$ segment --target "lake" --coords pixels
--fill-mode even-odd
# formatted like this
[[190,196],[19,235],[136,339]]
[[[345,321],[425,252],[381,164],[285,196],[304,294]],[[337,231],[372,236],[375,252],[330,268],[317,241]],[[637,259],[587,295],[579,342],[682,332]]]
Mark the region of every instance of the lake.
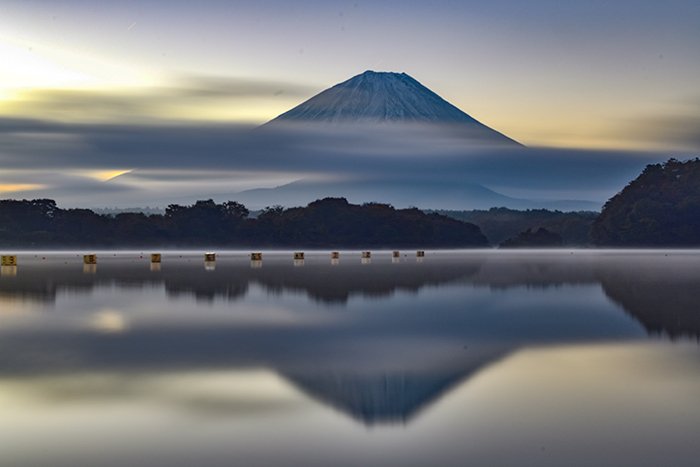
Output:
[[427,251],[424,259],[409,250],[396,259],[387,251],[374,251],[370,260],[362,260],[359,252],[342,251],[338,261],[331,261],[329,252],[307,252],[304,261],[293,261],[291,252],[265,252],[261,262],[251,262],[247,252],[219,252],[215,263],[204,263],[203,252],[163,252],[162,264],[150,264],[149,252],[98,252],[97,265],[83,265],[82,252],[20,252],[17,267],[3,267],[0,282],[0,456],[1,466],[260,466],[397,465],[696,466],[700,457],[700,251],[483,251]]

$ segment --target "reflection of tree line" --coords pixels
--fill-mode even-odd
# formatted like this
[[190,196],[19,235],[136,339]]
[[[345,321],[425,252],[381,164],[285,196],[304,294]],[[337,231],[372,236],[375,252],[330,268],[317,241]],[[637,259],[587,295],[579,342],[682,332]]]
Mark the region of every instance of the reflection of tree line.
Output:
[[199,300],[227,299],[236,300],[245,297],[251,284],[258,284],[270,292],[300,291],[319,302],[345,304],[351,296],[380,297],[389,296],[397,291],[415,292],[426,286],[438,286],[456,282],[499,289],[518,287],[546,288],[567,285],[600,283],[606,295],[642,323],[650,333],[666,334],[672,337],[689,336],[700,337],[700,275],[696,274],[700,265],[691,258],[623,255],[615,257],[577,255],[539,257],[531,256],[523,257],[474,255],[469,257],[459,256],[453,259],[428,260],[419,264],[412,258],[392,265],[387,258],[375,258],[371,265],[362,265],[357,258],[343,260],[340,265],[308,261],[304,267],[296,267],[289,261],[265,261],[263,268],[251,268],[246,262],[220,261],[215,271],[206,271],[198,261],[180,260],[165,264],[160,272],[152,273],[142,264],[100,264],[95,275],[84,274],[76,265],[44,264],[20,270],[16,277],[3,277],[0,281],[0,296],[53,302],[59,290],[88,293],[95,287],[110,284],[138,288],[162,285],[170,296],[192,296]]

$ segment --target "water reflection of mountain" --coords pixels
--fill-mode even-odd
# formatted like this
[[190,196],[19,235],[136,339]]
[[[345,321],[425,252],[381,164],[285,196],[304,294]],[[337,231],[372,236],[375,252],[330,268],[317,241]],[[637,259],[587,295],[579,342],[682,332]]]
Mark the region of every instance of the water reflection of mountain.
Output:
[[407,423],[423,408],[439,398],[450,389],[469,375],[458,372],[443,374],[389,374],[367,375],[341,374],[333,372],[309,372],[283,375],[306,393],[321,401],[330,405],[367,425],[398,422]]
[[[205,271],[201,262],[180,260],[177,265],[165,263],[161,271],[152,274],[145,263],[101,263],[95,275],[83,274],[80,265],[44,265],[20,270],[17,276],[1,278],[1,295],[51,301],[62,292],[98,293],[99,288],[114,285],[162,302],[162,295],[147,293],[163,287],[171,297],[195,297],[206,300],[202,307],[233,307],[208,301],[220,297],[254,308],[246,299],[252,283],[279,295],[303,293],[323,304],[342,304],[350,313],[332,313],[312,325],[288,323],[236,321],[235,314],[226,322],[195,321],[191,326],[164,321],[156,326],[133,326],[127,332],[106,336],[81,328],[33,333],[30,329],[0,330],[0,375],[29,375],[47,373],[114,372],[127,373],[189,370],[201,368],[271,368],[309,395],[366,424],[408,422],[454,386],[521,347],[637,337],[643,330],[610,307],[607,313],[590,313],[601,304],[587,303],[586,298],[604,293],[651,332],[677,336],[700,336],[700,280],[696,272],[699,261],[694,256],[563,254],[503,255],[476,254],[392,265],[389,258],[373,260],[371,266],[347,262],[337,266],[309,261],[302,267],[294,267],[290,261],[267,261],[261,269],[250,268],[246,261],[220,261],[215,271]],[[417,292],[412,301],[379,300],[359,303],[351,297],[387,297],[397,291]],[[546,299],[527,304],[533,293]],[[571,295],[582,289],[582,298]],[[553,296],[560,300],[547,305]]]
[[339,371],[332,369],[316,369],[312,371],[295,369],[281,370],[282,375],[305,393],[333,407],[366,425],[393,423],[408,423],[425,409],[446,394],[454,387],[473,376],[483,368],[494,363],[513,350],[509,343],[487,344],[475,344],[470,351],[462,351],[460,358],[454,359],[454,355],[445,355],[447,360],[453,360],[449,366],[437,361],[434,368],[426,368],[420,364],[406,365],[404,370],[367,372],[358,365],[354,371]]

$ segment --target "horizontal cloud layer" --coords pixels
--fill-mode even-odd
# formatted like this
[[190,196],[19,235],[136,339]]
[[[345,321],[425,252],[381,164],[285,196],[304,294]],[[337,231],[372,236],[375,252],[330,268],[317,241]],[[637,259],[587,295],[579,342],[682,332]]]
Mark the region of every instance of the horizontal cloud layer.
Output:
[[[590,207],[599,206],[635,176],[646,164],[685,154],[532,148],[479,147],[470,145],[464,134],[449,126],[421,125],[399,125],[339,127],[335,126],[260,128],[219,124],[98,125],[57,123],[37,120],[3,119],[0,123],[0,184],[34,184],[43,189],[7,192],[1,196],[52,197],[65,205],[102,206],[166,204],[171,201],[188,202],[205,197],[220,199],[240,197],[255,205],[255,193],[238,194],[254,188],[269,188],[293,182],[304,185],[298,197],[290,196],[290,190],[275,192],[258,193],[263,205],[300,203],[313,194],[347,195],[355,201],[377,200],[424,207],[488,207],[489,202],[522,207],[553,206],[552,202],[567,200],[587,201]],[[480,202],[477,198],[486,192],[496,193]],[[524,204],[511,201],[522,197],[533,201]]]

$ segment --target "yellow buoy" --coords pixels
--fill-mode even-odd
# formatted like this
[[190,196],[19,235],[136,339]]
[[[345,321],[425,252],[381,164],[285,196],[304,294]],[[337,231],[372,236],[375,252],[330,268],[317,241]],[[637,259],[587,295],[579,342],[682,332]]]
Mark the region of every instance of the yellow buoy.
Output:
[[209,253],[205,253],[204,258],[205,262],[215,262],[216,260],[216,255],[215,253],[207,252]]
[[418,250],[416,254],[417,257],[421,258],[425,257],[425,251],[419,250]]
[[294,260],[304,260],[304,253],[302,252],[295,252],[293,256],[294,258]]
[[92,265],[97,264],[97,255],[95,254],[85,254],[87,255],[83,255],[83,263],[87,265]]
[[15,255],[2,255],[1,260],[1,265],[4,266],[17,266],[17,256]]
[[371,252],[369,251],[363,251],[362,253],[362,257],[363,259],[367,259],[371,258]]
[[162,255],[157,253],[155,253],[150,255],[150,259],[151,263],[161,263],[162,261]]
[[252,252],[250,256],[251,261],[262,261],[262,253],[260,252]]
[[399,258],[400,256],[400,252],[395,250],[395,251],[392,252],[392,257],[395,258]]
[[331,259],[339,259],[340,257],[340,252],[336,251],[332,251],[334,252],[331,252]]

